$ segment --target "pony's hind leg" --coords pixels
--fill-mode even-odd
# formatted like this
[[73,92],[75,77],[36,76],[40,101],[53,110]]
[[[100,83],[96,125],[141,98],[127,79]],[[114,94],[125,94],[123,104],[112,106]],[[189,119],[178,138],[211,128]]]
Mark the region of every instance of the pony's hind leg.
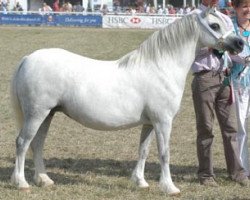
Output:
[[133,169],[132,177],[131,179],[141,188],[146,188],[149,186],[144,177],[144,174],[145,164],[149,151],[149,147],[152,140],[152,136],[154,135],[153,127],[150,125],[143,125],[141,133],[140,143],[139,152],[139,158],[136,166],[134,170]]
[[49,186],[54,184],[54,181],[50,179],[46,172],[46,171],[43,159],[43,152],[44,142],[46,138],[51,121],[53,117],[53,113],[49,114],[43,122],[38,131],[31,143],[31,147],[33,154],[33,158],[35,167],[34,182],[39,186]]
[[16,185],[19,189],[23,190],[27,190],[29,189],[29,185],[26,180],[25,177],[24,170],[25,160],[25,156],[29,147],[30,144],[37,132],[40,126],[46,117],[49,113],[49,111],[39,112],[38,111],[34,113],[39,113],[39,115],[33,116],[24,116],[24,123],[22,128],[16,140],[16,157],[15,166],[11,179],[12,184]]

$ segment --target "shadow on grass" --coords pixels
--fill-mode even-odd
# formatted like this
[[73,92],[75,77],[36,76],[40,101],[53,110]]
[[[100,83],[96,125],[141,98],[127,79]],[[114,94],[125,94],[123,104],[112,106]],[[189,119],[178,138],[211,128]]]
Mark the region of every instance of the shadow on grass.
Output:
[[[136,164],[136,161],[119,161],[111,159],[70,159],[72,158],[64,159],[52,158],[44,161],[49,172],[49,176],[58,184],[64,185],[81,183],[85,181],[81,178],[84,176],[90,174],[94,176],[126,177],[129,179]],[[177,165],[170,165],[171,173],[173,181],[192,182],[197,182],[196,174],[197,166],[189,166],[185,165],[181,166]],[[158,181],[160,177],[160,167],[159,163],[151,162],[146,162],[145,171],[145,176],[147,180],[151,180]],[[13,163],[13,168],[4,168],[0,167],[0,181],[6,182],[10,182],[10,177],[14,167],[13,159],[8,158],[9,162]],[[25,174],[28,181],[32,180],[34,169],[33,161],[30,159],[26,159]],[[216,174],[225,174],[227,170],[219,168],[214,168]]]

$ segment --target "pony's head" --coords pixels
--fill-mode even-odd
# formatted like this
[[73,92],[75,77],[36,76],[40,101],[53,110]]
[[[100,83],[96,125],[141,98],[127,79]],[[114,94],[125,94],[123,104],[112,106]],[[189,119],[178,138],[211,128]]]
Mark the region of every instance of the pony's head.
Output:
[[208,8],[207,10],[198,14],[198,21],[201,26],[200,38],[201,42],[204,46],[206,46],[217,49],[217,50],[228,51],[233,54],[235,54],[239,53],[243,50],[244,42],[240,37],[235,35],[234,31],[232,31],[229,27],[228,23],[225,19],[215,8]]

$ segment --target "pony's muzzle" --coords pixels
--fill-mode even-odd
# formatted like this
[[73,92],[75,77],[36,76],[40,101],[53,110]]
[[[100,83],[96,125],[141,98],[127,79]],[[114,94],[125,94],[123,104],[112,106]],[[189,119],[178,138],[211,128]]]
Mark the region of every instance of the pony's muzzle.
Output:
[[237,48],[241,51],[240,52],[243,50],[244,46],[244,41],[240,38],[236,38],[234,44],[236,47]]
[[220,42],[219,45],[221,48],[223,45],[223,49],[226,51],[227,51],[232,54],[237,54],[241,52],[242,52],[242,51],[244,47],[244,41],[239,37],[235,37],[236,36],[232,37],[229,37],[225,39],[226,40]]

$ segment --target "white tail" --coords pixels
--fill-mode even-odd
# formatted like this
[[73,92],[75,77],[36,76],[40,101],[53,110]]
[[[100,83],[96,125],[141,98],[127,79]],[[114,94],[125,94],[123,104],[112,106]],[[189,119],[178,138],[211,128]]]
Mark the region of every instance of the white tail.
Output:
[[16,88],[16,81],[18,80],[17,77],[18,73],[24,62],[26,57],[24,57],[21,61],[17,68],[16,72],[14,74],[13,78],[12,78],[10,95],[11,99],[11,102],[13,107],[13,111],[15,116],[17,128],[18,133],[23,123],[23,113],[21,109],[20,105]]

